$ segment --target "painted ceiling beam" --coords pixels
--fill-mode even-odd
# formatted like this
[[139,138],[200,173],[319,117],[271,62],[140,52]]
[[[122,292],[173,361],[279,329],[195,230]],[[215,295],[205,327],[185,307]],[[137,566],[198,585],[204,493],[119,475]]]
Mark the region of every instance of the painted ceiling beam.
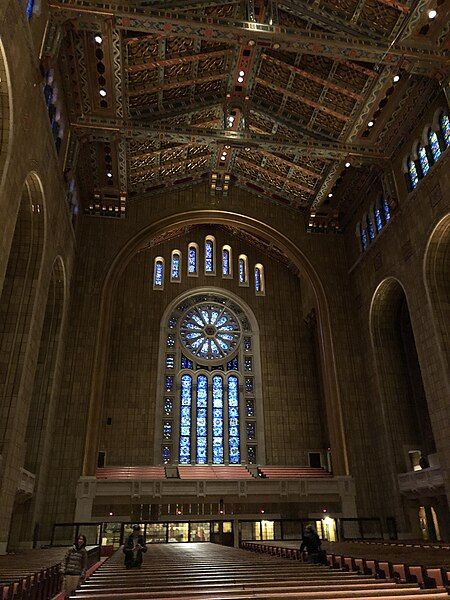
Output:
[[176,58],[167,58],[160,60],[156,60],[141,64],[129,64],[127,67],[127,71],[132,73],[144,71],[159,67],[169,67],[178,65],[182,65],[218,57],[224,57],[232,55],[235,51],[232,49],[225,49],[223,50],[201,53],[191,55],[175,57]]
[[49,3],[54,16],[64,21],[75,19],[78,26],[84,19],[93,27],[97,27],[96,21],[102,21],[106,18],[112,19],[114,26],[121,29],[157,33],[163,36],[175,35],[238,44],[259,45],[294,52],[301,52],[333,58],[383,64],[409,66],[413,71],[428,74],[430,69],[450,70],[450,56],[426,45],[412,46],[390,44],[374,40],[366,41],[344,33],[339,34],[290,28],[224,18],[217,19],[164,11],[153,11],[143,7],[132,9],[125,5],[111,5],[107,3],[94,3],[87,0],[61,0],[57,3],[53,0]]
[[263,149],[258,149],[258,152],[262,155],[272,160],[274,159],[287,166],[290,168],[297,170],[302,173],[306,176],[312,177],[320,180],[323,176],[323,174],[318,173],[309,169],[308,169],[301,165],[291,161],[286,158],[268,152]]
[[184,159],[176,159],[172,161],[163,162],[157,165],[153,166],[145,167],[138,169],[132,169],[130,172],[130,178],[140,177],[151,173],[158,172],[162,169],[165,169],[173,167],[186,166],[195,162],[203,158],[210,159],[210,154],[207,150],[202,154],[197,154],[191,157]]
[[155,124],[151,127],[135,123],[124,124],[117,120],[93,117],[71,123],[71,127],[81,135],[86,135],[92,139],[96,139],[99,135],[102,140],[106,136],[122,138],[124,136],[129,139],[156,139],[167,142],[192,143],[199,145],[209,145],[213,143],[229,145],[233,148],[260,147],[272,152],[297,151],[304,151],[307,156],[334,159],[357,159],[361,162],[372,162],[387,161],[388,157],[369,147],[353,144],[342,144],[338,142],[315,141],[302,139],[296,140],[284,140],[268,135],[260,135],[255,133],[217,129],[208,129],[192,127],[176,127],[168,125]]
[[284,183],[288,183],[288,185],[312,196],[317,192],[312,188],[310,188],[290,179],[288,180],[284,177],[279,174],[272,171],[266,169],[262,166],[250,161],[240,155],[236,158],[236,162],[241,163],[248,167],[253,171],[254,170],[272,178],[280,182],[281,189],[283,189]]

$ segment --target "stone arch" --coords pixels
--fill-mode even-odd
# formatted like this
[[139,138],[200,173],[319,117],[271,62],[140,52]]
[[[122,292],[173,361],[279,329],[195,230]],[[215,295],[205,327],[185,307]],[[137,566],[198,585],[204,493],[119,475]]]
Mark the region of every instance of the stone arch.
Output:
[[298,247],[284,235],[269,225],[248,216],[221,210],[199,210],[168,216],[144,228],[128,241],[114,258],[104,279],[101,294],[96,344],[92,375],[89,411],[87,419],[87,431],[83,467],[83,475],[92,475],[95,471],[96,460],[98,447],[99,423],[101,417],[108,349],[113,290],[122,272],[134,254],[148,245],[148,240],[163,233],[185,226],[208,224],[231,225],[257,235],[279,247],[313,288],[317,304],[318,314],[318,323],[328,424],[333,448],[334,472],[339,475],[348,475],[349,471],[339,386],[337,381],[336,364],[328,300],[320,278],[310,262]]
[[11,153],[13,124],[9,72],[3,45],[0,39],[0,189],[4,180]]
[[408,461],[408,450],[420,450],[427,454],[435,452],[435,445],[414,337],[407,298],[403,285],[396,279],[391,277],[381,282],[373,295],[370,312],[370,328],[381,401],[380,407],[388,446],[387,453],[392,456],[392,463],[395,474],[411,470],[411,466]]
[[450,214],[446,214],[437,224],[431,234],[424,254],[424,276],[426,291],[431,308],[435,327],[440,347],[440,354],[442,358],[445,376],[449,387],[448,375],[450,371],[450,288],[449,284],[450,278]]
[[38,177],[32,172],[27,178],[23,187],[14,233],[9,255],[5,278],[0,300],[1,361],[0,366],[0,396],[2,408],[1,431],[0,439],[5,439],[13,405],[17,399],[22,382],[22,374],[29,338],[39,276],[41,267],[44,244],[44,216],[42,190]]

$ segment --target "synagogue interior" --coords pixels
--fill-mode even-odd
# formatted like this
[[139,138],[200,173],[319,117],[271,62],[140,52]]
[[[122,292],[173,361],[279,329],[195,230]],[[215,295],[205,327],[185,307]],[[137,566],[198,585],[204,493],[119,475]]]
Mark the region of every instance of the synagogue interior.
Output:
[[[3,0],[0,13],[0,598],[65,598],[57,565],[73,540],[86,535],[90,573],[72,598],[168,598],[217,597],[203,587],[214,572],[219,598],[345,598],[330,589],[309,597],[304,579],[343,575],[334,585],[386,585],[385,598],[404,597],[449,597],[450,567],[450,0]],[[148,548],[135,590],[124,575],[122,546],[139,531]],[[312,529],[322,541],[328,566],[311,566],[299,550],[300,540]],[[220,588],[221,574],[256,587],[252,596]],[[169,590],[171,575],[186,587],[198,566],[198,589]],[[377,598],[385,588],[369,589],[347,597]],[[278,588],[269,587],[275,569],[279,569]],[[259,584],[249,573],[261,565]]]

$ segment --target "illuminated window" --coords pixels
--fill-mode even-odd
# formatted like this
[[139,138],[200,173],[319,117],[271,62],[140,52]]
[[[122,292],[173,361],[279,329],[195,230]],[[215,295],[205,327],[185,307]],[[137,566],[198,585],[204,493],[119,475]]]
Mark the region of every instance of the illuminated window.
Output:
[[368,239],[369,242],[373,241],[375,237],[375,231],[373,226],[372,221],[369,215],[367,215],[366,218],[367,227]]
[[425,176],[428,172],[430,167],[427,154],[425,149],[423,145],[419,144],[417,147],[417,153],[419,161],[421,167],[422,175]]
[[238,260],[239,282],[239,286],[249,286],[248,265],[248,260],[246,255],[240,255]]
[[442,112],[439,118],[439,122],[440,130],[445,146],[447,149],[450,145],[450,121],[448,116],[446,113]]
[[359,226],[359,232],[360,248],[363,253],[367,248],[368,246],[368,241],[366,228],[360,223]]
[[153,289],[158,290],[162,290],[164,286],[164,258],[160,257],[156,257],[154,262],[153,285]]
[[391,216],[389,204],[385,197],[382,198],[382,203],[383,209],[384,219],[386,223],[390,220]]
[[188,255],[187,268],[188,276],[198,276],[198,245],[195,243],[190,243],[188,247]]
[[410,185],[412,190],[416,188],[418,183],[419,179],[416,167],[414,160],[409,157],[408,156],[407,167]]
[[254,269],[255,285],[255,291],[257,296],[265,296],[265,286],[264,271],[264,267],[260,264],[256,264]]
[[377,233],[381,231],[383,227],[383,221],[382,212],[381,214],[379,203],[377,202],[374,207],[374,219]]
[[222,276],[228,278],[232,278],[232,251],[230,246],[227,245],[222,247]]
[[214,275],[215,273],[215,260],[216,262],[215,253],[215,238],[212,236],[207,236],[205,239],[205,274]]
[[428,142],[433,159],[435,163],[441,155],[441,151],[437,134],[430,128],[428,131],[428,137],[427,135]]
[[171,274],[170,278],[171,282],[181,282],[181,253],[177,250],[173,250],[171,257]]

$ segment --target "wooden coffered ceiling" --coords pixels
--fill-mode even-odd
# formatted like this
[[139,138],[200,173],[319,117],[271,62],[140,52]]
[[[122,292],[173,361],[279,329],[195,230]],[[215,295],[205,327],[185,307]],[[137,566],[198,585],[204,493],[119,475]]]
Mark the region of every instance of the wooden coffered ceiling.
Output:
[[[384,169],[404,133],[398,124],[414,121],[429,99],[440,92],[440,83],[448,78],[450,62],[446,43],[450,10],[441,2],[438,17],[430,22],[426,12],[437,0],[190,0],[101,2],[96,0],[50,0],[51,14],[45,46],[46,60],[52,62],[62,82],[72,136],[66,161],[76,173],[86,212],[124,215],[129,201],[175,186],[191,185],[207,180],[213,193],[225,194],[232,185],[242,186],[291,209],[346,214],[360,189],[362,168],[368,182]],[[342,192],[329,196],[337,181]],[[399,73],[400,82],[393,84],[393,77]]]

